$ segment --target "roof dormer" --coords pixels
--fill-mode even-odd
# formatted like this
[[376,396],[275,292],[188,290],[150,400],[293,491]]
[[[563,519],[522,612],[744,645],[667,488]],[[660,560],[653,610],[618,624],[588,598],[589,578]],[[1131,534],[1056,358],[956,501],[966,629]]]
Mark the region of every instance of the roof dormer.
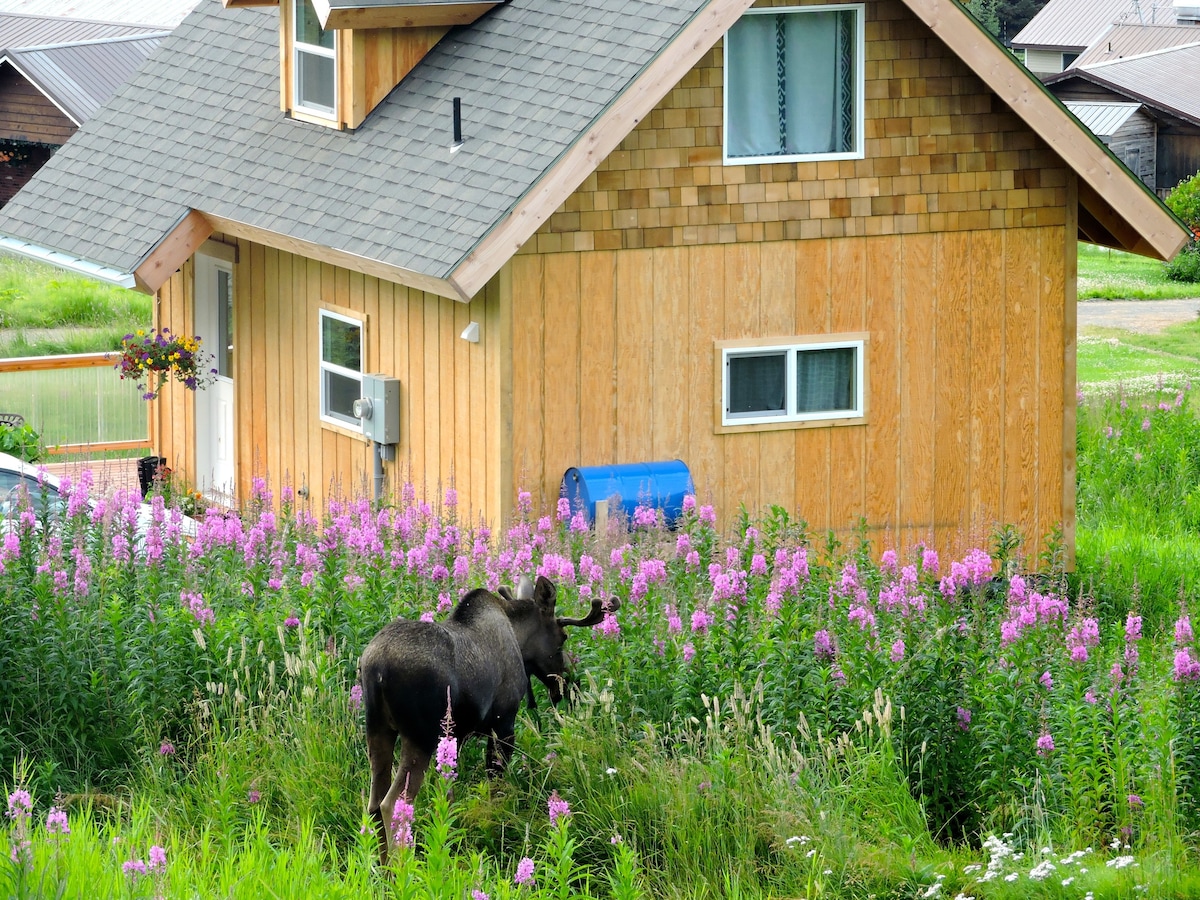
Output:
[[505,0],[296,0],[222,0],[225,7],[280,6],[280,37],[281,109],[296,119],[337,128],[355,129],[454,25],[469,24]]

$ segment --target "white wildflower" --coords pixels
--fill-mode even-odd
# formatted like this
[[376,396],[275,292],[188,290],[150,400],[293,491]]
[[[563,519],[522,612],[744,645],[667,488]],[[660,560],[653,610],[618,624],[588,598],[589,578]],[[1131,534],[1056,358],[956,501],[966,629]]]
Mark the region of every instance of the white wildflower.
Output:
[[1004,880],[1009,883],[1014,882],[1019,878],[1019,873],[1015,872],[1005,875]]
[[1136,864],[1134,856],[1118,856],[1106,861],[1105,866],[1119,870]]

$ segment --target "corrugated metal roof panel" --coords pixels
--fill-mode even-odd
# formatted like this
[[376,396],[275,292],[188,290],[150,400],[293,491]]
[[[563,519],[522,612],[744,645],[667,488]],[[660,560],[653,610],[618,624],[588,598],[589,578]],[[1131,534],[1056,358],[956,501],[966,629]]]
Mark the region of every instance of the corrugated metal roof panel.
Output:
[[1113,24],[1121,20],[1124,15],[1133,11],[1133,0],[1051,0],[1012,40],[1012,46],[1020,48],[1041,47],[1075,51],[1082,51],[1093,43]]
[[115,22],[172,28],[178,25],[197,4],[198,0],[0,0],[0,13],[14,13],[61,18],[86,19],[104,22]]
[[21,50],[9,51],[8,56],[24,75],[47,95],[77,123],[85,122],[133,73],[157,47],[166,33],[136,36]]
[[1066,101],[1065,104],[1097,137],[1108,138],[1117,133],[1124,124],[1141,108],[1142,104],[1135,102],[1106,102]]
[[56,16],[40,16],[13,14],[0,12],[0,49],[14,49],[125,36],[147,34],[151,29],[123,23],[68,19]]
[[1150,52],[1200,42],[1200,29],[1195,25],[1154,25],[1124,24],[1114,26],[1082,54],[1073,64],[1077,68],[1139,55]]
[[1142,100],[1150,105],[1178,114],[1195,122],[1200,122],[1200,92],[1196,88],[1197,74],[1200,70],[1200,44],[1154,52],[1137,57],[1093,65],[1078,71],[1132,98]]

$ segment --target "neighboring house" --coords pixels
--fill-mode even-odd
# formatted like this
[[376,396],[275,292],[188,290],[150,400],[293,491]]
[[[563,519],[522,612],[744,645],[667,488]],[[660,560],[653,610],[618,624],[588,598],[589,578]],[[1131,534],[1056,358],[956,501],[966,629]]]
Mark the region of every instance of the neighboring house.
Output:
[[383,464],[394,485],[410,478],[432,497],[454,482],[463,523],[504,521],[522,488],[551,505],[567,468],[682,458],[701,496],[727,517],[779,503],[819,532],[869,522],[878,545],[931,541],[948,550],[987,540],[1000,522],[1021,527],[1030,552],[1057,526],[1072,547],[1075,491],[1075,273],[1077,238],[1167,259],[1188,240],[1184,226],[955,2],[880,0],[830,6],[723,0],[516,0],[468,3],[285,0],[280,7],[232,9],[204,0],[145,65],[0,214],[0,246],[157,294],[158,325],[201,334],[217,352],[218,384],[194,396],[173,385],[152,407],[152,441],[173,468],[207,489],[249,497],[254,475],[314,502],[370,483],[375,452],[353,410],[367,372],[399,378],[402,416],[395,462]]
[[[1154,129],[1154,175],[1145,182],[1163,196],[1181,181],[1200,171],[1200,42],[1079,66],[1045,81],[1050,90],[1074,110],[1077,103],[1096,104],[1140,104],[1139,113],[1128,122],[1128,127],[1137,129],[1139,134],[1132,142],[1124,141],[1125,153],[1138,151],[1140,167],[1147,167],[1146,119],[1152,120]],[[1114,145],[1114,150],[1127,164],[1131,161]]]
[[1157,124],[1140,103],[1069,101],[1065,105],[1098,137],[1121,159],[1132,172],[1153,190],[1156,185]]
[[[1115,26],[1167,26],[1171,29],[1195,28],[1200,22],[1200,7],[1169,0],[1050,0],[1010,42],[1014,50],[1023,51],[1026,68],[1044,79],[1070,69],[1089,48],[1093,51],[1099,46],[1106,46]],[[1145,41],[1149,34],[1132,37],[1133,42]],[[1148,46],[1132,52],[1143,52],[1156,47]],[[1131,35],[1127,31],[1121,38],[1129,40]],[[1165,32],[1159,32],[1156,37],[1162,40]],[[1187,41],[1169,38],[1179,44]]]
[[157,47],[164,33],[119,23],[0,13],[0,205],[8,201],[17,191],[144,60]]
[[197,4],[198,0],[0,0],[0,13],[12,13],[34,16],[132,24],[170,30],[180,23]]

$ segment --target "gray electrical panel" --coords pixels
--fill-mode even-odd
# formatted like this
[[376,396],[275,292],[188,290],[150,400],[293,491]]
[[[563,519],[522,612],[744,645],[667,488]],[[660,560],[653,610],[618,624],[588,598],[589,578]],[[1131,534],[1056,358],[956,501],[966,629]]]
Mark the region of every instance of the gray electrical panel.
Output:
[[362,380],[363,399],[354,404],[354,411],[362,420],[364,436],[378,443],[388,445],[398,444],[400,436],[400,379],[380,374],[364,374]]

